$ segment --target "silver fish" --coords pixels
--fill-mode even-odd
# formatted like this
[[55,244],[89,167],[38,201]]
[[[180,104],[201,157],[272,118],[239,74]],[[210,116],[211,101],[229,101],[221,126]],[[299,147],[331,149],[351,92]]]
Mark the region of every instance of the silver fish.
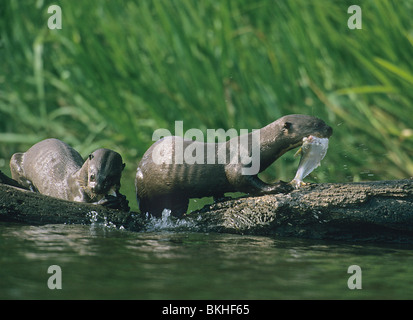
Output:
[[297,189],[305,184],[303,181],[304,178],[310,174],[313,170],[319,166],[321,161],[325,156],[327,152],[328,144],[328,138],[319,138],[311,135],[303,138],[303,142],[302,146],[295,155],[296,156],[302,154],[296,174],[294,178],[290,183]]

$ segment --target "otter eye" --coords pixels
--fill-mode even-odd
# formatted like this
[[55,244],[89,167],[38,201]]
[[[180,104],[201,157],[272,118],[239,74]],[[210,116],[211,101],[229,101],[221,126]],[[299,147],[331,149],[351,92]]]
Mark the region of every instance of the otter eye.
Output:
[[287,130],[291,128],[292,127],[292,123],[288,122],[285,122],[284,125],[284,129],[288,129]]
[[90,176],[90,181],[95,181],[95,176],[96,175],[92,174]]

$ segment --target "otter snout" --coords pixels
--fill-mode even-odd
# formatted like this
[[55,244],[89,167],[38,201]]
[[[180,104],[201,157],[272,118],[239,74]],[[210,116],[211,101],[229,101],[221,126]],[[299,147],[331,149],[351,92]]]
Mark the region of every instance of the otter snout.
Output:
[[323,121],[321,121],[316,125],[314,126],[315,130],[310,127],[310,131],[313,131],[313,135],[314,135],[320,138],[330,138],[333,132],[333,129]]
[[333,131],[332,127],[331,127],[327,125],[326,124],[327,129],[326,127],[326,133],[328,139],[331,135],[332,135]]
[[102,181],[104,182],[95,182],[90,184],[90,188],[93,193],[98,194],[106,194],[109,190],[111,186],[106,183],[106,181]]
[[105,195],[109,194],[112,195],[116,195],[116,191],[118,191],[120,187],[120,185],[115,183],[114,185],[110,180],[106,179],[105,180],[92,183],[89,185],[91,192],[97,195]]
[[95,194],[101,194],[102,188],[99,186],[95,184],[93,185],[91,185],[90,188],[91,192]]

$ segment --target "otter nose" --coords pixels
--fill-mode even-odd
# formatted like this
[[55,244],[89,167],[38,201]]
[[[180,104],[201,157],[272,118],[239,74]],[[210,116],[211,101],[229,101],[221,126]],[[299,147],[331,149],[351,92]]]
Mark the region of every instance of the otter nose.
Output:
[[102,193],[103,187],[100,185],[96,184],[93,188],[92,186],[92,191],[97,194],[98,194]]
[[106,193],[109,189],[110,187],[108,182],[107,179],[101,179],[103,180],[98,180],[92,187],[92,191],[97,194],[102,194]]
[[102,188],[102,184],[98,181],[95,181],[90,183],[90,187],[92,192],[98,194],[101,192]]
[[326,131],[328,132],[326,132],[328,137],[330,137],[332,135],[333,131],[332,127],[328,126]]

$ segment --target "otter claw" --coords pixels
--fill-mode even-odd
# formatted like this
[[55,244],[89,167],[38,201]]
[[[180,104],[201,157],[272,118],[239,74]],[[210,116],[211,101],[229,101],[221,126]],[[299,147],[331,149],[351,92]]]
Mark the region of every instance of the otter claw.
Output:
[[294,179],[289,183],[296,189],[299,189],[300,187],[308,185],[308,183]]

